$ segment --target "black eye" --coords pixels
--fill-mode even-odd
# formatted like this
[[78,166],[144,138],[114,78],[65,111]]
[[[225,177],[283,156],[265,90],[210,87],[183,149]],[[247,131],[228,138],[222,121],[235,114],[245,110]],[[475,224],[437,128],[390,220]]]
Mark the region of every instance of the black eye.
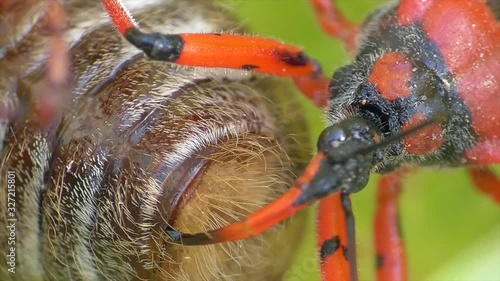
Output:
[[319,151],[324,151],[339,147],[341,143],[345,141],[347,138],[347,134],[345,129],[337,124],[326,128],[321,134],[319,138],[317,146]]
[[328,139],[328,144],[331,146],[329,147],[335,148],[339,147],[341,143],[345,141],[347,137],[345,131],[341,129],[340,129],[333,131],[330,135]]

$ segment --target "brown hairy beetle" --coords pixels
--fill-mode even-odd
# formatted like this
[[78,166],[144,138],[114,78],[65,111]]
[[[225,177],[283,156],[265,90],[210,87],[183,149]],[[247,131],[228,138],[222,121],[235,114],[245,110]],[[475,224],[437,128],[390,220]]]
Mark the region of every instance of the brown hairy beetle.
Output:
[[[0,218],[0,225],[13,227],[0,231],[0,280],[278,280],[289,265],[295,247],[284,247],[287,241],[300,239],[293,229],[302,226],[302,218],[293,219],[294,223],[278,227],[261,237],[243,242],[188,248],[167,243],[159,224],[169,224],[186,232],[198,232],[219,227],[240,220],[284,193],[307,160],[309,153],[301,115],[285,93],[286,86],[271,78],[264,78],[238,72],[219,72],[175,66],[149,60],[139,51],[122,40],[113,28],[100,1],[69,0],[62,5],[52,0],[38,1],[0,1]],[[227,11],[209,1],[149,1],[124,1],[143,26],[155,26],[164,32],[241,31],[237,22],[227,16]],[[277,260],[273,255],[277,250],[284,256]]]

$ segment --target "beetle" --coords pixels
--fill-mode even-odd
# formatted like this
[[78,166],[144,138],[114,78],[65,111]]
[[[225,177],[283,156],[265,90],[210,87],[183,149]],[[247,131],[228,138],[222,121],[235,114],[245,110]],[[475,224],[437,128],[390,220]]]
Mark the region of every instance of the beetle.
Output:
[[[303,219],[298,218],[252,241],[188,248],[168,244],[160,226],[169,224],[187,231],[203,231],[239,220],[283,194],[306,163],[309,152],[300,145],[308,142],[308,136],[300,133],[303,127],[301,114],[287,109],[299,106],[286,96],[286,86],[276,79],[252,76],[239,71],[219,73],[209,70],[182,68],[149,60],[115,32],[102,5],[98,1],[76,0],[64,2],[48,1],[0,1],[0,176],[0,252],[0,280],[228,280],[279,279],[290,264],[294,247],[287,247],[287,256],[276,262],[272,254],[275,249],[283,248],[288,241],[298,241]],[[126,2],[143,25],[159,26],[164,32],[233,30],[243,32],[236,20],[227,15],[225,10],[211,1],[178,1]]]
[[[320,66],[300,50],[288,45],[257,38],[215,34],[164,34],[142,32],[126,13],[123,7],[112,1],[104,1],[120,33],[132,44],[141,49],[153,59],[187,65],[244,69],[274,75],[291,77],[299,89],[320,107],[328,102],[328,116],[332,124],[322,132],[318,142],[318,154],[286,195],[239,223],[205,233],[193,234],[182,233],[171,228],[164,229],[174,242],[186,245],[200,245],[247,239],[257,235],[320,199],[319,226],[319,245],[322,273],[325,280],[344,279],[357,280],[357,267],[355,263],[354,223],[348,195],[359,191],[366,186],[370,172],[391,173],[407,165],[480,165],[497,164],[500,157],[497,151],[500,122],[495,111],[498,107],[499,43],[498,3],[494,1],[401,1],[392,7],[375,13],[363,27],[364,42],[356,42],[359,27],[348,23],[330,1],[312,1],[325,29],[342,40],[349,49],[359,43],[355,62],[336,71],[327,91]],[[380,206],[376,218],[378,275],[381,280],[406,280],[405,256],[398,227],[398,214],[395,206],[399,192],[400,177],[390,174],[381,182]],[[490,170],[480,171],[473,166],[470,173],[479,189],[499,201],[499,181]],[[461,45],[471,46],[463,53]]]

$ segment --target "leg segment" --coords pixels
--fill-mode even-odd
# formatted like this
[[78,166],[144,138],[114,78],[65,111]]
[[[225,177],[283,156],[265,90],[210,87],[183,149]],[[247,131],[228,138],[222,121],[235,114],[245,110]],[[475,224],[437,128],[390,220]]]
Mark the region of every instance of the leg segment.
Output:
[[252,214],[244,220],[219,229],[213,230],[206,233],[188,234],[179,232],[169,227],[165,231],[171,242],[186,245],[202,245],[233,241],[245,240],[259,235],[275,225],[281,222],[307,207],[313,202],[298,203],[311,181],[316,175],[320,169],[320,165],[324,162],[325,158],[324,154],[318,154],[311,162],[304,172],[302,176],[297,179],[289,191],[277,200]]
[[378,188],[378,205],[375,220],[375,234],[377,270],[377,274],[378,280],[389,281],[398,281],[407,280],[407,274],[406,255],[400,225],[398,207],[398,198],[401,191],[401,186],[402,176],[400,171],[381,178]]
[[320,264],[322,279],[323,281],[346,280],[357,280],[356,252],[355,245],[354,218],[352,213],[350,199],[348,195],[339,193],[330,196],[322,200],[319,205],[317,225],[318,231],[318,249],[320,257]]
[[471,164],[484,165],[489,165],[500,164],[500,139],[495,139],[491,140],[485,140],[477,144],[471,149],[466,152],[465,156],[467,163]]
[[493,198],[496,203],[500,204],[500,179],[496,176],[494,172],[487,168],[474,167],[468,169],[469,174],[472,180],[476,186],[481,192],[486,194]]
[[322,28],[331,36],[342,41],[345,47],[351,54],[355,53],[357,46],[357,38],[359,34],[359,25],[354,24],[350,22],[346,19],[338,8],[331,2],[335,0],[309,0],[315,9],[317,16],[319,22]]
[[132,44],[147,54],[151,59],[175,63],[180,65],[219,68],[242,69],[272,75],[292,78],[299,89],[318,106],[326,105],[328,98],[328,80],[324,76],[320,66],[315,60],[311,59],[300,49],[294,46],[284,44],[276,41],[254,37],[218,34],[163,34],[155,33],[149,34],[141,32],[131,16],[117,0],[103,0],[104,5],[117,28],[124,37]]

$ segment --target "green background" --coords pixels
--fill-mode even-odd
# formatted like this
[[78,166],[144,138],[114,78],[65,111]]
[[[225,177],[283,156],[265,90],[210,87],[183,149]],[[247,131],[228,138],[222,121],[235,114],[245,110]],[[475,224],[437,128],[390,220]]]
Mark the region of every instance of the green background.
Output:
[[[463,169],[427,169],[414,172],[405,182],[405,190],[400,204],[404,236],[407,243],[410,280],[500,280],[500,209],[489,198],[482,196],[475,191]],[[243,22],[250,26],[252,35],[257,35],[279,40],[303,47],[310,56],[319,59],[323,65],[325,71],[329,76],[338,67],[348,63],[350,59],[338,41],[330,38],[321,31],[315,20],[313,11],[307,0],[224,0],[233,7]],[[373,176],[370,185],[360,193],[353,196],[357,228],[360,280],[371,280],[375,278],[374,264],[372,218],[374,212],[375,194],[377,177]],[[311,212],[310,230],[306,236],[304,245],[288,275],[288,280],[318,280],[319,276],[314,247],[314,218]],[[360,22],[373,9],[384,5],[384,1],[368,0],[345,1],[337,1],[350,20]],[[321,112],[311,106],[310,102],[303,100],[304,107],[310,116],[313,137],[317,137],[323,126],[320,116]]]

